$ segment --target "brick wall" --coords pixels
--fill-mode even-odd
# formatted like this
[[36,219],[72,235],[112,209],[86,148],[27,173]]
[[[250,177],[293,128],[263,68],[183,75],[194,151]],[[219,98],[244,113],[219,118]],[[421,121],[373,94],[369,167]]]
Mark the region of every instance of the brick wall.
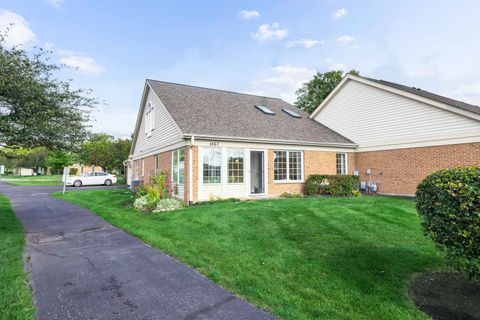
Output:
[[[193,202],[197,201],[198,197],[198,146],[195,146],[191,149],[192,153],[193,174],[192,185],[192,190]],[[188,202],[189,198],[189,185],[190,187],[189,180],[190,176],[189,175],[189,152],[190,148],[188,145],[185,149],[185,188],[184,201]]]
[[[304,180],[311,174],[323,174],[336,175],[336,152],[314,151],[308,151],[304,151]],[[285,192],[303,193],[303,183],[276,183],[274,180],[274,149],[268,149],[268,190],[269,196],[278,196]],[[350,174],[354,170],[355,158],[352,154],[348,154],[348,171]]]
[[480,165],[480,143],[471,143],[467,144],[447,145],[439,146],[401,149],[380,151],[364,152],[355,153],[355,167],[360,173],[361,180],[368,181],[366,174],[367,169],[372,169],[372,181],[378,182],[378,192],[384,193],[397,194],[413,195],[419,182],[421,182],[426,176],[434,171],[457,166]]
[[[155,155],[143,158],[143,162],[145,167],[143,172],[144,174],[142,177],[142,159],[138,159],[139,167],[139,178],[145,182],[143,183],[148,183],[150,176],[155,175]],[[160,170],[165,170],[167,173],[167,181],[171,180],[172,155],[170,151],[158,154],[159,160],[158,165]],[[134,166],[132,169],[134,170]]]

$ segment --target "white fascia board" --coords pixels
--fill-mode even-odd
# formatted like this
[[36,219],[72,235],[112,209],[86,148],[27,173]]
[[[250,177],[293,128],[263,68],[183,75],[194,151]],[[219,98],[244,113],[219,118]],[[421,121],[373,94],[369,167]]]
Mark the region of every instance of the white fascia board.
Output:
[[276,146],[280,145],[293,146],[314,147],[335,148],[350,149],[354,149],[358,147],[356,144],[350,143],[321,143],[305,141],[280,140],[274,139],[264,139],[256,138],[240,137],[218,136],[207,135],[185,134],[183,138],[188,139],[192,136],[196,137],[195,138],[195,145],[201,145],[200,141],[223,141],[233,143],[240,143],[268,145],[274,145]]

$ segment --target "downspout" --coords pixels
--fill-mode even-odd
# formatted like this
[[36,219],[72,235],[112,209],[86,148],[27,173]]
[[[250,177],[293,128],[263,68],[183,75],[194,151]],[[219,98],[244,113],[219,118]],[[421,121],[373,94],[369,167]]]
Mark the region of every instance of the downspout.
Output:
[[193,150],[195,139],[193,134],[190,139],[189,158],[189,205],[192,205],[193,203],[193,156]]

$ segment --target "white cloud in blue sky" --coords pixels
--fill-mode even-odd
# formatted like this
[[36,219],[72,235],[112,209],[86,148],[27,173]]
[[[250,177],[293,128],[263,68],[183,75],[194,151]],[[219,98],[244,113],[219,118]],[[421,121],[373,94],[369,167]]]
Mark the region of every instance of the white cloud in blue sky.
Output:
[[337,10],[332,14],[332,19],[337,20],[344,17],[348,15],[348,11],[344,8],[341,8]]
[[5,42],[7,46],[13,47],[14,46],[29,47],[35,44],[36,40],[36,35],[31,29],[28,22],[21,16],[15,13],[11,12],[7,10],[0,10],[0,31],[4,31],[1,33],[6,33],[6,38]]
[[75,86],[93,89],[95,95],[108,104],[100,108],[93,129],[119,136],[128,136],[133,130],[145,79],[149,78],[279,97],[294,103],[296,89],[316,73],[336,69],[348,70],[355,69],[364,75],[397,82],[480,104],[480,66],[478,59],[480,48],[480,21],[476,13],[480,11],[480,2],[473,0],[447,1],[427,0],[421,1],[413,0],[395,1],[318,0],[266,2],[247,0],[238,3],[231,1],[128,1],[2,0],[0,4],[0,29],[5,26],[7,20],[15,20],[17,31],[11,42],[53,47],[53,58],[79,68],[77,72],[70,70],[62,71],[59,76],[73,78]]
[[256,19],[256,18],[260,17],[260,13],[256,10],[243,10],[238,12],[238,16],[242,19],[248,20],[252,19]]
[[257,31],[256,32],[252,34],[252,38],[261,42],[271,41],[276,40],[280,40],[284,38],[288,35],[288,30],[284,28],[281,28],[278,22],[275,22],[271,24],[263,24],[259,26]]

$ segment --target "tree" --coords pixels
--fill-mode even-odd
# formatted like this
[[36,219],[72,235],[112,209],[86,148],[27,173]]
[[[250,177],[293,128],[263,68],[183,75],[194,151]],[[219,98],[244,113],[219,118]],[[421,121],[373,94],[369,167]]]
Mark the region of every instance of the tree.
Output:
[[84,164],[90,164],[100,166],[106,171],[113,170],[118,170],[119,172],[123,172],[123,162],[128,156],[131,144],[131,139],[114,139],[114,137],[104,133],[98,133],[96,134],[92,134],[89,140],[81,145],[79,153],[79,160]]
[[47,158],[47,165],[51,167],[52,171],[54,171],[60,174],[63,168],[69,166],[73,164],[73,159],[72,155],[64,151],[58,150],[50,152]]
[[115,140],[112,147],[113,147],[113,157],[112,168],[117,170],[124,175],[125,167],[123,163],[128,157],[130,152],[130,151],[132,143],[132,139],[118,139],[116,140]]
[[97,104],[97,99],[90,97],[91,91],[80,89],[72,89],[70,81],[61,81],[54,77],[54,72],[63,68],[50,62],[51,53],[42,49],[27,52],[19,47],[7,47],[5,40],[8,35],[8,30],[6,34],[0,34],[0,146],[8,148],[27,148],[44,147],[54,150],[69,150],[86,138],[90,112]]
[[[296,91],[297,99],[295,105],[299,108],[304,110],[309,113],[312,113],[333,90],[340,82],[344,76],[343,71],[338,70],[336,71],[330,71],[323,73],[318,72],[310,81],[305,83]],[[351,70],[346,74],[359,75],[359,72],[355,70]]]
[[30,150],[24,155],[17,160],[16,165],[18,167],[31,168],[35,174],[38,174],[38,169],[47,167],[48,150],[45,148],[36,148]]

